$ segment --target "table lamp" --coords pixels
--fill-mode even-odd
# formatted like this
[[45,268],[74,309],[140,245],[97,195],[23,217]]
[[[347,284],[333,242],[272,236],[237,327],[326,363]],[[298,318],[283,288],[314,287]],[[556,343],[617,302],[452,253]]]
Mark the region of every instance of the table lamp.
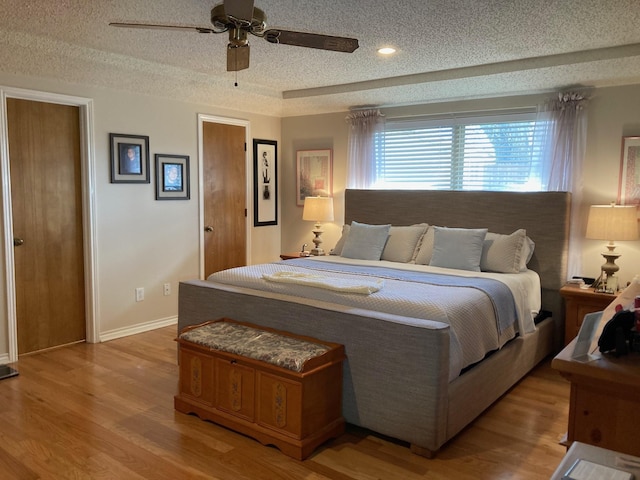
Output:
[[618,290],[618,280],[615,274],[620,268],[614,261],[622,255],[615,251],[615,241],[626,241],[638,239],[638,226],[637,207],[616,205],[613,201],[610,205],[594,205],[590,207],[586,235],[588,239],[608,240],[609,242],[606,246],[608,251],[601,253],[606,260],[601,268],[602,274],[594,286],[597,292],[614,293]]
[[303,220],[314,221],[315,225],[313,231],[315,236],[312,241],[316,246],[310,251],[311,255],[325,255],[324,250],[319,246],[322,242],[321,235],[323,231],[321,227],[321,222],[332,221],[334,220],[333,206],[333,197],[321,197],[306,197],[304,202],[303,215]]

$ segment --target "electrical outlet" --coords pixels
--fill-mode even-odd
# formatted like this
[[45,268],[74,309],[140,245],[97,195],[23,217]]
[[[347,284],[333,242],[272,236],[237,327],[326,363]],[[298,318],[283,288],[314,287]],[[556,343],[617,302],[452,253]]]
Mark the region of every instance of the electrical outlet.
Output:
[[170,283],[164,283],[163,289],[163,293],[166,297],[167,296],[171,294],[171,287]]
[[144,289],[143,287],[139,287],[135,289],[136,301],[137,302],[143,301],[144,299]]

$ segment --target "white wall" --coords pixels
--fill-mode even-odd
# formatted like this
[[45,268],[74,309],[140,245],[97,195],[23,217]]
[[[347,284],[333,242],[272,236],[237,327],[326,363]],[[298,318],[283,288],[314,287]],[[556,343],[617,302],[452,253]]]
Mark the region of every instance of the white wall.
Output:
[[[345,113],[285,118],[282,123],[283,140],[282,145],[283,158],[282,176],[294,183],[282,190],[283,214],[282,251],[296,251],[303,242],[310,242],[312,225],[301,220],[301,208],[295,206],[295,151],[299,149],[316,148],[333,148],[334,168],[333,187],[336,216],[333,225],[325,225],[325,250],[331,248],[339,238],[343,219],[348,133]],[[621,87],[606,88],[595,90],[588,107],[588,132],[584,170],[584,195],[581,213],[583,220],[583,234],[586,228],[586,216],[590,204],[605,204],[617,199],[620,167],[621,142],[623,136],[640,135],[640,85]],[[531,95],[390,108],[382,110],[388,117],[535,106],[549,95]],[[640,272],[640,241],[628,242],[619,242],[618,250],[623,256],[618,260],[620,281],[623,286]],[[598,276],[603,259],[600,255],[606,242],[585,239],[582,246],[583,260],[583,276]]]
[[282,252],[298,252],[304,242],[312,248],[314,222],[302,221],[303,207],[296,205],[296,152],[300,150],[332,149],[334,212],[334,222],[323,224],[322,247],[327,251],[334,246],[339,237],[344,218],[344,191],[346,172],[348,130],[345,120],[346,113],[336,113],[311,116],[284,118],[282,122],[281,188],[282,234]]
[[[596,91],[589,105],[587,143],[584,174],[583,234],[586,230],[586,218],[589,206],[593,204],[607,204],[617,199],[620,175],[622,142],[622,136],[640,136],[640,85],[601,89]],[[627,242],[615,242],[619,245],[616,250],[623,255],[616,262],[620,268],[619,274],[621,286],[632,280],[635,275],[640,273],[640,241],[629,241]],[[583,245],[583,262],[585,274],[597,276],[604,261],[600,253],[605,250],[606,241],[590,240],[585,239]]]
[[[87,86],[67,84],[41,78],[16,76],[0,72],[0,85],[93,99],[94,116],[97,275],[96,291],[99,333],[102,338],[112,338],[176,320],[178,281],[199,277],[199,227],[198,128],[197,117],[200,113],[249,121],[252,138],[275,140],[280,144],[281,122],[279,118],[218,109],[210,106],[189,104],[173,100]],[[109,133],[148,135],[150,139],[151,184],[110,184]],[[153,155],[157,153],[189,155],[191,164],[191,201],[155,201]],[[251,221],[250,257],[252,262],[263,262],[277,259],[280,251],[280,225],[254,228]],[[0,311],[0,363],[8,350],[8,321],[6,308],[4,276],[0,274]],[[135,302],[135,287],[145,287],[145,301]],[[172,284],[172,294],[164,297],[162,286],[166,281]],[[247,147],[250,165],[253,165],[251,139]],[[253,178],[251,169],[246,176],[251,183]],[[247,207],[251,211],[253,207],[252,201]]]

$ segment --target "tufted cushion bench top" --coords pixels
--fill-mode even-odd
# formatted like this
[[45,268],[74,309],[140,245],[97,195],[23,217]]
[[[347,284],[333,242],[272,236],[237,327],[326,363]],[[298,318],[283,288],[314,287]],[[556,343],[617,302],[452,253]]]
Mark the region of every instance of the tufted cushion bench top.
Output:
[[233,322],[223,321],[210,322],[187,329],[178,336],[180,340],[197,344],[210,349],[226,352],[260,361],[297,372],[303,372],[306,361],[322,355],[331,350],[330,346],[317,343]]

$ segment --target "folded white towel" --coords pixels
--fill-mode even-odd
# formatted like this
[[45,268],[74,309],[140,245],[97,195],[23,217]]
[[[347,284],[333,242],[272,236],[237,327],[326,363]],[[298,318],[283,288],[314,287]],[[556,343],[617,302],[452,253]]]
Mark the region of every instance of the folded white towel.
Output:
[[384,280],[380,279],[354,279],[339,277],[333,277],[325,275],[305,274],[305,273],[290,271],[279,271],[272,274],[263,274],[262,278],[269,281],[312,286],[340,292],[352,293],[369,295],[378,291],[384,286]]

